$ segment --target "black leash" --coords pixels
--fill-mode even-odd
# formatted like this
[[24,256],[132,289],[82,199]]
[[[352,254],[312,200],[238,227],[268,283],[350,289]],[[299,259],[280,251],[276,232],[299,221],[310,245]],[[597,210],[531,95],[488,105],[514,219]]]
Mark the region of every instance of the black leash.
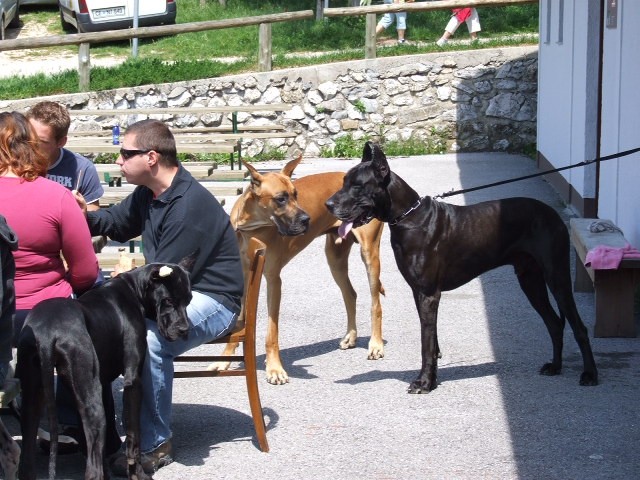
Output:
[[584,161],[577,164],[558,168],[516,178],[505,180],[479,186],[455,191],[453,190],[433,197],[434,199],[447,197],[479,190],[519,181],[537,177],[569,169],[588,165],[594,163],[601,162],[625,156],[627,156],[640,151],[640,147],[607,156]]

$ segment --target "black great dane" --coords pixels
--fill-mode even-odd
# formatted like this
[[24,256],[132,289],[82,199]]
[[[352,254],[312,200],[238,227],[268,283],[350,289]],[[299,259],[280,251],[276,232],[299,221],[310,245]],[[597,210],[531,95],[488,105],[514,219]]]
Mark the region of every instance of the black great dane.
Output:
[[[554,209],[539,201],[528,198],[513,198],[485,202],[469,206],[456,206],[420,196],[403,179],[391,172],[385,155],[378,145],[369,142],[365,145],[362,162],[347,171],[342,188],[326,201],[327,208],[348,227],[357,227],[375,218],[389,224],[391,244],[398,268],[412,290],[421,323],[422,366],[418,377],[409,386],[409,393],[426,393],[437,387],[437,361],[439,354],[437,334],[437,311],[442,292],[455,289],[487,271],[503,265],[513,265],[520,285],[533,307],[543,319],[551,337],[553,348],[553,360],[541,367],[540,374],[557,375],[561,372],[564,324],[567,317],[582,354],[584,367],[580,379],[580,385],[597,385],[598,375],[586,328],[579,316],[571,289],[569,236],[566,226]],[[554,310],[549,300],[547,286],[557,302],[560,317]]]
[[110,382],[124,374],[123,417],[126,428],[126,446],[129,463],[129,478],[150,479],[144,472],[140,462],[140,433],[139,416],[142,391],[141,374],[146,352],[146,331],[145,318],[155,319],[162,335],[169,340],[185,337],[188,331],[186,308],[191,300],[191,288],[189,273],[194,257],[187,257],[179,265],[154,263],[121,274],[99,287],[89,291],[77,299],[49,299],[40,303],[29,313],[19,337],[17,372],[22,388],[21,424],[23,439],[23,448],[18,477],[24,480],[35,479],[36,434],[43,406],[47,404],[51,436],[49,475],[54,478],[58,441],[53,379],[54,367],[62,380],[74,395],[84,431],[87,459],[85,479],[101,479],[109,476],[105,464],[106,456],[119,448],[121,442],[115,424],[115,411]]

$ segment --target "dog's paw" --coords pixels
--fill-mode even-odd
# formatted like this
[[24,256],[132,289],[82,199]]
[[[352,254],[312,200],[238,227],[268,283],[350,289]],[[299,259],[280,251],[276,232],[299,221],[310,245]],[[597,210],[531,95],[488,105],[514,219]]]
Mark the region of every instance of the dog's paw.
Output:
[[555,364],[550,362],[551,363],[545,363],[541,368],[539,373],[542,375],[551,376],[559,375],[561,372],[561,366]]
[[373,345],[370,341],[368,354],[367,358],[370,360],[376,360],[380,359],[384,357],[384,349],[382,345],[374,344]]
[[433,390],[437,387],[437,383],[434,381],[430,383],[418,379],[412,382],[408,387],[407,392],[411,394],[424,394],[428,393]]
[[273,385],[282,385],[288,383],[289,379],[287,374],[285,370],[281,368],[279,369],[274,368],[272,369],[267,368],[267,382]]
[[354,332],[350,332],[345,335],[340,342],[339,347],[342,350],[353,348],[356,346],[356,342],[357,334]]
[[212,363],[207,366],[207,370],[210,371],[221,371],[229,369],[230,365],[230,362],[217,361]]
[[581,374],[579,385],[584,386],[594,386],[598,385],[598,382],[597,373],[587,372],[586,371]]

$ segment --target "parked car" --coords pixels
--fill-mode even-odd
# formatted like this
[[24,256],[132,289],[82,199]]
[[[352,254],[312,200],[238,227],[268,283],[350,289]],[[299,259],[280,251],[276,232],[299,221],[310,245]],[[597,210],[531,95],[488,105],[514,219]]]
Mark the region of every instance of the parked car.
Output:
[[[133,26],[134,8],[134,0],[58,0],[62,27],[66,32],[74,29],[81,33],[129,28]],[[174,24],[176,17],[176,0],[138,0],[139,4],[138,21],[138,26],[152,26],[164,24]]]
[[16,28],[20,26],[19,13],[19,6],[20,4],[19,0],[0,0],[0,40],[5,40],[5,28]]

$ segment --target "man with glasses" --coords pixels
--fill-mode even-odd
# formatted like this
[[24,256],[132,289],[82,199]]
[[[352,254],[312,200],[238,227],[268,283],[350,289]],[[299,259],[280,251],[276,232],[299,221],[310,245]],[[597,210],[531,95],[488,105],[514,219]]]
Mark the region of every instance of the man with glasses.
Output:
[[[143,396],[140,422],[142,460],[144,471],[150,474],[173,461],[173,451],[170,430],[173,374],[173,358],[199,345],[227,334],[234,326],[238,317],[243,289],[243,277],[237,240],[227,214],[217,200],[182,167],[177,159],[175,139],[167,126],[159,120],[143,120],[127,127],[117,163],[127,181],[139,186],[120,203],[109,208],[86,213],[91,233],[107,235],[116,241],[125,242],[141,234],[146,262],[164,262],[177,263],[183,258],[197,251],[197,257],[191,275],[193,298],[187,310],[191,326],[187,338],[169,342],[161,336],[154,321],[147,320],[147,352],[143,372]],[[112,473],[117,476],[127,476],[127,463],[125,454],[121,450],[110,461]],[[76,196],[81,207],[85,204],[80,194]]]

